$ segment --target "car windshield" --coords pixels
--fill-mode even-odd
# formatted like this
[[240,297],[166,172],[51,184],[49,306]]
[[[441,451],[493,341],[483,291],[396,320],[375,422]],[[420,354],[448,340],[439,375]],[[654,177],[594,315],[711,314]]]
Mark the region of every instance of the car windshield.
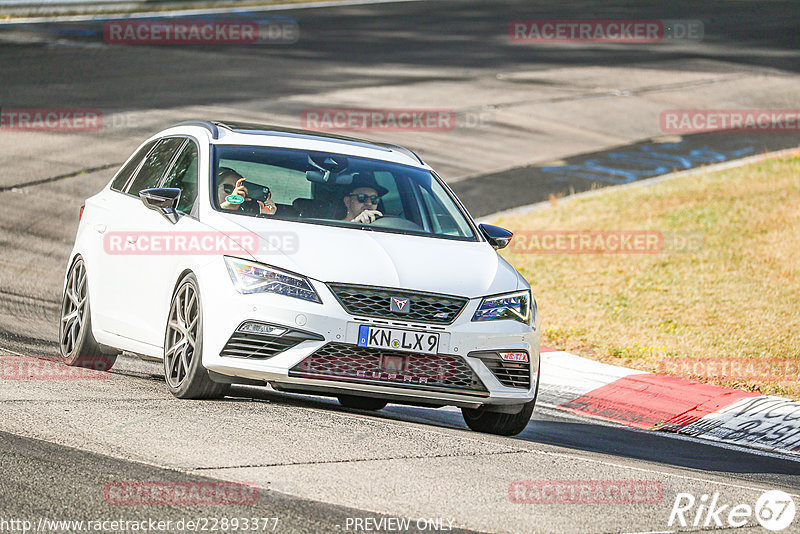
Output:
[[452,196],[430,171],[384,161],[332,153],[269,147],[215,145],[212,200],[216,209],[241,216],[259,216],[317,224],[338,226],[463,240],[477,240],[472,227]]

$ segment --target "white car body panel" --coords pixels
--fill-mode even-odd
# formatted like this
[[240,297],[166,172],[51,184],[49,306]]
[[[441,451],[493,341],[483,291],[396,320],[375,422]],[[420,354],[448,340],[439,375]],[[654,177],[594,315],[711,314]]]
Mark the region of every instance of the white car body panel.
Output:
[[290,254],[255,254],[255,259],[263,263],[300,273],[315,280],[396,288],[472,297],[489,295],[518,288],[518,273],[485,242],[468,242],[371,231],[349,231],[344,240],[341,228],[274,220],[222,215],[235,221],[243,229],[254,233],[265,239],[285,232],[297,234],[298,250]]

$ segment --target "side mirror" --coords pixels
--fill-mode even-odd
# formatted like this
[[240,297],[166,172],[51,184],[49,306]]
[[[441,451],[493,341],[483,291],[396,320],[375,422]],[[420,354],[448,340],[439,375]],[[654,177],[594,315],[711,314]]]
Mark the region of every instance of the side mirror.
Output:
[[513,237],[513,233],[503,228],[486,224],[480,224],[479,228],[492,247],[496,249],[501,249],[507,246]]
[[167,220],[174,224],[178,222],[179,217],[176,209],[181,195],[181,190],[176,188],[152,188],[139,191],[139,196],[145,206],[150,209],[160,212]]

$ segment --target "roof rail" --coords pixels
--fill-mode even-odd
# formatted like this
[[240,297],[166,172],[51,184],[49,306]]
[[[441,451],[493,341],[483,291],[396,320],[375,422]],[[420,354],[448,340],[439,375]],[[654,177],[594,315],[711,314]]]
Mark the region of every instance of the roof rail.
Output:
[[389,143],[374,143],[377,145],[393,150],[400,152],[412,158],[412,159],[416,159],[419,163],[424,165],[424,163],[421,159],[416,153],[411,150],[407,148],[402,146]]
[[218,126],[214,123],[210,121],[196,120],[188,120],[190,121],[185,121],[174,124],[170,127],[185,126],[198,126],[203,127],[207,129],[211,132],[212,136],[215,140],[219,138],[219,131]]
[[215,140],[219,138],[219,127],[232,131],[241,131],[253,133],[258,132],[298,136],[298,137],[330,139],[353,144],[365,145],[390,151],[400,152],[424,165],[424,163],[416,153],[405,147],[389,143],[375,142],[357,138],[324,132],[319,132],[272,125],[247,123],[195,120],[179,122],[172,126],[200,126],[209,130]]
[[236,123],[230,122],[226,123],[214,121],[216,125],[230,130],[236,132],[263,135],[285,136],[308,139],[336,141],[342,143],[390,152],[392,149],[373,142],[357,138],[324,132],[313,131],[274,125],[246,123]]
[[364,139],[336,134],[328,132],[309,130],[269,124],[248,123],[238,122],[227,122],[214,121],[218,126],[227,128],[233,131],[240,131],[250,133],[258,133],[256,132],[286,134],[310,137],[318,137],[338,140],[355,142],[364,144],[375,145],[379,144]]

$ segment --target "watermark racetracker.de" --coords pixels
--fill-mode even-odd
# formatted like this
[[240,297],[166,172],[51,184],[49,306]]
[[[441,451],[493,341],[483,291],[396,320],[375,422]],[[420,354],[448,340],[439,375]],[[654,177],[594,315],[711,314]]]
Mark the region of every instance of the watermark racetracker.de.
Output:
[[97,108],[56,108],[42,107],[12,108],[0,108],[0,132],[36,132],[69,133],[97,132],[115,130],[141,128],[147,125],[146,113],[141,112],[133,112],[110,108],[103,109]]
[[450,131],[456,127],[456,116],[454,110],[444,109],[395,109],[385,108],[381,109],[323,108],[305,109],[301,114],[301,126],[306,129],[319,131],[338,130],[371,131]]
[[107,483],[103,489],[103,500],[110,505],[130,506],[155,505],[186,506],[229,505],[253,505],[258,502],[259,494],[259,489],[256,485],[242,483],[209,481],[194,482],[150,481],[119,481]]
[[719,358],[692,357],[669,357],[661,359],[657,373],[691,377],[693,379],[712,379],[723,378],[729,381],[752,381],[756,380],[785,382],[800,380],[800,361],[790,358],[750,358],[746,359]]
[[112,231],[105,234],[103,239],[104,251],[110,255],[234,255],[246,252],[252,254],[295,254],[299,249],[299,236],[294,232],[274,232],[259,235],[248,231],[223,233],[214,231],[177,232],[160,231]]
[[0,108],[0,130],[19,132],[97,132],[103,128],[103,113],[100,109],[78,108]]
[[516,480],[509,485],[508,494],[510,502],[517,504],[655,504],[662,501],[664,494],[663,484],[659,481],[645,480]]
[[465,110],[422,108],[311,108],[303,110],[300,117],[301,128],[317,131],[375,131],[398,132],[402,131],[421,132],[450,132],[457,129],[483,127],[494,119],[494,111],[488,107]]
[[508,31],[511,42],[516,43],[654,43],[668,41],[701,41],[704,35],[704,25],[700,20],[686,19],[660,20],[620,19],[608,20],[578,19],[561,19],[557,20],[539,19],[537,20],[515,20],[510,22]]
[[138,45],[248,45],[264,43],[277,44],[293,44],[299,40],[300,32],[298,23],[295,19],[277,18],[257,21],[247,20],[175,20],[167,19],[145,20],[116,20],[105,22],[103,29],[103,40],[109,44]]
[[612,230],[608,231],[588,230],[519,230],[515,232],[508,250],[514,253],[543,254],[656,254],[663,253],[696,252],[703,246],[703,234],[695,232],[664,232],[652,230]]
[[109,378],[109,373],[105,372],[109,370],[111,366],[109,359],[101,355],[90,359],[85,357],[81,361],[81,366],[68,366],[59,360],[20,356],[0,356],[0,381],[55,380],[59,381],[80,380],[100,380]]
[[129,129],[143,126],[141,117],[134,113],[118,110],[91,108],[4,108],[0,109],[0,131],[13,132],[46,132],[69,133],[94,132],[116,129]]
[[659,117],[661,131],[665,133],[694,133],[714,131],[728,131],[746,133],[762,132],[767,133],[800,133],[800,109],[674,109],[663,111]]

